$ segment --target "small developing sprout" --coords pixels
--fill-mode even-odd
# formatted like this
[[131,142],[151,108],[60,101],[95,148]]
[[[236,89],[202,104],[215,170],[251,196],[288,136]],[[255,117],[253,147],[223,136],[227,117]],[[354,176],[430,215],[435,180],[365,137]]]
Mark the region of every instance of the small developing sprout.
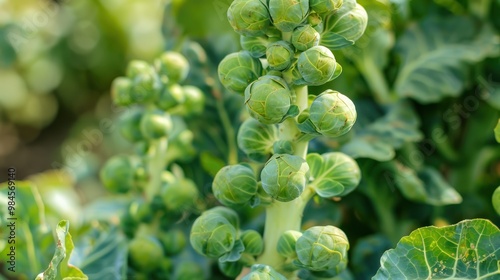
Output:
[[262,186],[266,193],[277,200],[283,202],[291,201],[299,197],[304,190],[309,177],[309,167],[306,161],[299,156],[284,154],[275,154],[266,164],[261,172]]
[[306,25],[300,26],[293,31],[291,40],[294,47],[299,51],[304,51],[315,46],[318,46],[320,38],[320,34],[310,25]]
[[177,52],[169,51],[162,54],[155,62],[155,68],[158,73],[160,78],[163,83],[178,83],[184,81],[187,76],[189,72],[189,63],[185,57],[181,54]]
[[114,103],[115,104],[119,106],[127,106],[132,104],[132,98],[131,91],[132,83],[130,79],[125,77],[119,77],[115,79],[114,79],[112,83],[111,95]]
[[163,246],[164,251],[167,256],[174,256],[180,253],[185,247],[187,242],[186,237],[183,231],[178,229],[172,229],[170,230],[165,232],[161,232],[159,236],[160,241]]
[[355,41],[359,39],[364,33],[367,27],[368,21],[368,16],[366,10],[362,6],[358,4],[353,4],[356,2],[353,0],[349,0],[349,4],[346,3],[338,12],[333,14],[326,19],[325,28],[329,32],[334,33],[341,36],[350,41]]
[[238,215],[234,211],[226,208],[221,211],[221,207],[217,207],[205,212],[195,220],[191,228],[190,242],[195,251],[202,255],[211,258],[217,258],[231,251],[235,243],[237,236],[237,228],[234,224],[234,218],[232,223],[227,217],[231,218]]
[[299,262],[308,269],[314,271],[319,271],[334,270],[338,273],[344,270],[347,264],[347,252],[349,248],[349,243],[347,237],[343,231],[336,227],[332,226],[316,226],[307,229],[297,241],[296,246],[296,250]]
[[144,137],[142,133],[140,128],[140,124],[142,117],[144,113],[144,110],[140,108],[131,108],[124,113],[124,114],[120,116],[119,123],[119,130],[122,136],[127,140],[134,143],[144,140]]
[[182,110],[179,110],[186,116],[199,115],[203,112],[205,105],[205,97],[202,91],[198,87],[189,85],[182,86],[184,97],[184,102],[182,105]]
[[276,70],[281,71],[285,70],[290,67],[294,58],[294,54],[295,54],[293,46],[289,42],[285,41],[279,41],[271,44],[267,48],[266,53],[266,57],[269,64],[269,68],[272,70]]
[[108,160],[102,168],[100,172],[100,178],[104,185],[109,191],[117,193],[125,193],[132,189],[135,185],[136,179],[135,172],[138,165],[133,159],[127,156],[114,156]]
[[[128,250],[129,258],[133,267],[139,271],[150,272],[154,271],[158,269],[164,256],[164,254],[161,243],[153,236],[145,235],[135,237],[128,245]],[[147,258],[143,257],[147,254]]]
[[321,15],[327,15],[332,14],[336,12],[342,7],[343,1],[344,0],[310,0],[310,8],[317,13]]
[[262,254],[264,247],[264,242],[262,237],[257,231],[253,230],[246,230],[241,234],[240,238],[243,243],[245,250],[244,252],[253,256],[257,256],[261,254]]
[[185,102],[185,97],[184,92],[181,86],[177,84],[172,84],[164,87],[162,91],[156,101],[156,105],[162,110],[166,111],[175,107]]
[[276,126],[263,124],[252,118],[248,118],[243,122],[238,131],[237,138],[238,147],[250,158],[257,161],[266,161],[273,151],[273,143],[278,140],[278,130]]
[[292,230],[288,230],[283,233],[280,237],[277,244],[277,252],[282,256],[289,259],[295,259],[297,258],[296,247],[297,240],[302,236],[302,232]]
[[151,139],[156,139],[168,136],[171,131],[173,127],[172,122],[170,115],[160,110],[150,111],[145,113],[142,117],[140,124],[140,128],[142,133],[146,138]]
[[255,37],[264,35],[267,28],[271,23],[269,13],[264,0],[234,0],[231,4],[227,12],[227,16],[230,24],[236,32],[242,35]]
[[127,75],[131,82],[130,94],[132,103],[141,104],[146,103],[151,101],[158,96],[161,88],[161,84],[157,75],[157,74],[151,65],[143,61],[134,60],[130,62],[127,68]]
[[322,25],[323,20],[321,16],[314,12],[310,13],[307,19],[307,23],[313,27],[314,28],[318,27],[321,23]]
[[161,194],[164,204],[167,210],[173,212],[182,212],[193,209],[195,207],[197,198],[198,198],[199,194],[198,190],[195,184],[192,180],[185,178],[176,180],[174,183],[164,185]]
[[290,108],[291,104],[291,93],[286,81],[279,77],[266,75],[259,78],[248,86],[245,91],[245,104],[250,115],[262,123],[267,124],[276,124],[282,122]]
[[236,93],[243,93],[248,85],[259,78],[262,72],[262,65],[259,59],[252,57],[249,52],[241,51],[242,52],[233,53],[226,56],[220,63],[218,67],[218,72],[219,78],[224,87]]
[[149,204],[147,203],[143,200],[136,200],[132,202],[128,208],[128,212],[126,215],[131,218],[132,218],[134,222],[138,224],[141,223],[148,223],[152,220],[153,216],[153,212]]
[[283,32],[291,32],[296,27],[302,23],[307,17],[309,12],[309,0],[269,0],[269,10],[274,26]]
[[261,264],[254,264],[251,268],[251,272],[241,279],[244,280],[287,280],[285,276],[282,275],[276,271],[271,267],[267,265]]
[[267,47],[269,41],[267,38],[263,37],[253,37],[240,35],[240,42],[242,49],[249,52],[251,56],[255,58],[259,58],[263,57],[266,53]]
[[215,197],[223,204],[227,206],[241,205],[248,202],[256,195],[258,187],[256,178],[252,169],[245,165],[237,164],[224,167],[217,172],[212,185],[212,189]]
[[219,269],[222,273],[228,277],[235,279],[236,279],[243,269],[244,266],[242,262],[238,261],[234,262],[230,262],[226,261],[224,262],[218,261],[218,265]]
[[297,64],[297,68],[305,82],[309,85],[317,86],[322,85],[328,82],[334,78],[335,72],[337,67],[337,63],[335,58],[332,52],[327,48],[323,46],[317,46],[310,48],[300,54]]
[[315,98],[310,107],[310,119],[316,128],[317,131],[323,135],[329,137],[337,137],[346,134],[352,127],[356,121],[357,115],[355,107],[352,101],[346,96],[336,91],[330,90],[326,90]]

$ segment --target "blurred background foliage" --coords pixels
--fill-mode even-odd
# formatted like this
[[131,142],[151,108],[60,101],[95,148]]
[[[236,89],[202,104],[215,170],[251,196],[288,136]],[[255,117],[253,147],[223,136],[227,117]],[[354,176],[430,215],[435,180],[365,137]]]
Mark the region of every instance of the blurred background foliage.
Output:
[[[21,263],[26,264],[27,279],[38,273],[51,260],[53,240],[50,229],[62,218],[70,220],[75,244],[75,261],[89,276],[103,267],[111,267],[115,276],[124,274],[123,244],[124,236],[118,232],[109,238],[128,199],[107,194],[96,176],[103,162],[112,155],[133,150],[117,132],[116,121],[121,111],[112,105],[109,90],[112,80],[124,73],[127,62],[133,59],[151,60],[166,49],[179,50],[189,59],[192,69],[186,83],[201,87],[207,98],[203,119],[187,118],[186,124],[193,133],[196,155],[176,162],[196,183],[209,204],[216,204],[210,189],[213,176],[230,158],[230,139],[246,116],[241,96],[222,91],[217,83],[216,65],[227,54],[240,49],[239,38],[232,30],[225,16],[231,0],[107,0],[14,1],[0,0],[0,170],[16,166],[19,179],[29,179],[29,183],[20,183],[20,217],[25,217],[24,231],[18,238],[33,241],[26,244],[26,256],[19,257]],[[344,70],[341,76],[329,84],[311,89],[312,95],[331,87],[345,94],[355,101],[359,118],[350,134],[334,140],[316,139],[309,148],[315,152],[342,151],[357,159],[364,177],[360,189],[339,201],[317,199],[306,208],[304,227],[329,224],[341,225],[353,245],[350,267],[354,279],[366,279],[375,274],[381,254],[403,236],[417,227],[431,224],[444,225],[475,217],[489,218],[499,226],[500,220],[491,207],[491,195],[500,182],[500,149],[494,140],[493,129],[500,115],[499,0],[358,0],[369,12],[369,27],[356,45],[334,53]],[[241,213],[245,228],[262,229],[263,215],[258,209]],[[204,263],[205,270],[213,269],[213,279],[223,279],[211,263]],[[38,212],[46,213],[37,219],[29,217]],[[106,256],[106,262],[100,262],[94,256]],[[34,175],[52,169],[63,169]],[[0,251],[6,246],[0,242]]]

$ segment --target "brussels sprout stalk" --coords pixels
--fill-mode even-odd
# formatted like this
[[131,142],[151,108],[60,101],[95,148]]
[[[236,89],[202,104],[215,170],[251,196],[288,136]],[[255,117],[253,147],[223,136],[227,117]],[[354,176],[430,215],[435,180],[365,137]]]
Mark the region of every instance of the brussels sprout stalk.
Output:
[[148,185],[146,186],[145,193],[147,201],[152,201],[154,196],[159,193],[161,184],[161,173],[164,169],[167,163],[165,155],[167,151],[168,145],[168,140],[166,136],[157,140],[153,141],[153,143],[149,150],[149,163],[148,161],[149,169],[149,177],[150,179]]

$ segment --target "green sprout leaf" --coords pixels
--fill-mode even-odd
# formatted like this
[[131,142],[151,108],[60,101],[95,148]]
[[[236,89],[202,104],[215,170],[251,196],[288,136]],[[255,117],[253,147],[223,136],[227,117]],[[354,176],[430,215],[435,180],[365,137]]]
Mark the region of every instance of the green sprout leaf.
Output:
[[468,64],[480,62],[495,51],[496,40],[493,30],[487,27],[482,27],[479,31],[471,20],[466,18],[453,18],[446,20],[440,20],[434,19],[425,21],[407,31],[398,42],[396,47],[402,57],[403,64],[395,83],[395,92],[402,97],[411,97],[422,103],[431,103],[439,101],[448,96],[458,96],[466,86],[469,69]]
[[73,266],[68,263],[69,258],[74,248],[73,242],[71,236],[69,232],[69,223],[66,219],[58,223],[56,230],[57,241],[57,245],[56,250],[48,268],[42,273],[37,276],[35,280],[53,280],[62,278],[64,280],[85,280],[89,278],[79,269]]
[[494,192],[492,198],[492,203],[495,210],[498,215],[500,215],[500,187],[498,187]]
[[498,264],[500,260],[500,230],[490,221],[482,219],[466,220],[454,225],[439,228],[433,226],[421,228],[414,231],[408,236],[402,238],[395,249],[387,250],[381,258],[381,267],[372,279],[376,280],[397,279],[498,279],[500,275]]
[[495,138],[498,143],[500,143],[500,119],[499,119],[497,124],[494,130]]

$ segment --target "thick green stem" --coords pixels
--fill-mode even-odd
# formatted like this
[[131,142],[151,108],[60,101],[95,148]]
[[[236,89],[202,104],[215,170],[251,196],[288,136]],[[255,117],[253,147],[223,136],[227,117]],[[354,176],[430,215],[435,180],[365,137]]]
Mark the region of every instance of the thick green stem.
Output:
[[159,194],[161,185],[161,175],[167,163],[166,160],[167,159],[166,154],[168,146],[168,139],[166,137],[153,141],[151,146],[148,152],[149,153],[148,164],[149,181],[145,189],[146,201],[151,202],[156,194]]
[[[272,266],[289,279],[293,279],[296,277],[294,272],[285,271],[282,269],[285,263],[285,259],[278,254],[277,249],[277,244],[280,237],[285,231],[290,230],[300,231],[303,213],[305,206],[315,192],[308,187],[300,197],[290,202],[284,202],[274,201],[266,210],[266,218],[264,236],[265,249],[263,254],[258,258],[256,263],[264,264]],[[279,136],[280,140],[286,140],[291,141],[294,148],[294,154],[305,159],[308,147],[308,141],[297,141],[301,134],[296,124],[296,119],[290,118],[281,123],[279,129]],[[297,105],[301,111],[307,108],[308,104],[308,90],[306,86],[295,87],[296,100],[295,105]]]
[[363,75],[369,87],[373,93],[376,100],[380,103],[385,104],[393,102],[394,100],[393,96],[391,96],[389,87],[382,72],[375,64],[374,60],[370,58],[361,58],[357,59],[354,59],[355,64]]

